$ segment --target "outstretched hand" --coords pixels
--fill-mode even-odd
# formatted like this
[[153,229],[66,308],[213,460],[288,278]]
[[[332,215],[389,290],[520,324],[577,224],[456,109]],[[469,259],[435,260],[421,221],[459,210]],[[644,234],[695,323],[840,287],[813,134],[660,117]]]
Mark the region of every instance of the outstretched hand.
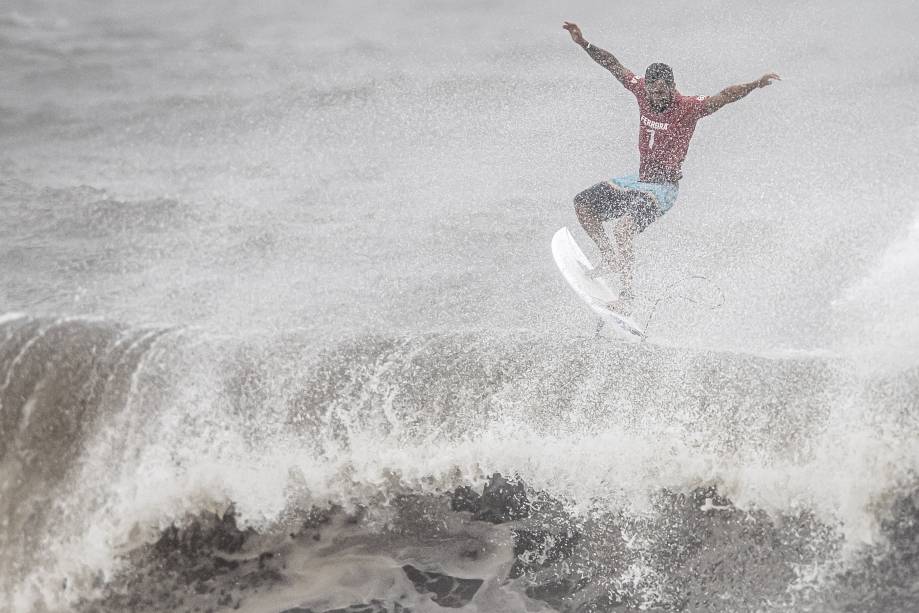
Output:
[[762,88],[770,85],[773,80],[782,80],[776,73],[770,73],[763,76],[757,80],[757,87]]
[[579,45],[583,45],[585,42],[585,40],[578,25],[572,22],[565,21],[563,24],[563,29],[567,30],[571,36],[572,40]]

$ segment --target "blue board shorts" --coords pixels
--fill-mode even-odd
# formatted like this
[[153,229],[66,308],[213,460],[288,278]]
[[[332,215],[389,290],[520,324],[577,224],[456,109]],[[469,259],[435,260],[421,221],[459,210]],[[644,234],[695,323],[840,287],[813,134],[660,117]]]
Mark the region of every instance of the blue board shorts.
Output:
[[579,193],[574,200],[576,207],[587,206],[597,217],[605,221],[630,213],[635,220],[640,232],[670,209],[675,203],[679,189],[677,183],[655,183],[639,181],[636,174],[611,179],[607,182],[601,182]]

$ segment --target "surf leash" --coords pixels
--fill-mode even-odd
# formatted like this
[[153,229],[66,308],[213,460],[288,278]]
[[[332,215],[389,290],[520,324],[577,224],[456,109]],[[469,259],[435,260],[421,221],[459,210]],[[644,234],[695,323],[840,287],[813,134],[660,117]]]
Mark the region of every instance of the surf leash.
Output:
[[648,337],[648,331],[656,313],[658,307],[663,301],[674,299],[682,299],[690,303],[695,304],[704,305],[703,301],[684,294],[673,294],[674,290],[680,285],[688,282],[694,280],[704,281],[716,290],[719,296],[717,303],[707,306],[711,310],[716,310],[722,307],[725,301],[725,295],[721,287],[716,284],[706,277],[702,275],[691,275],[672,283],[666,287],[663,294],[655,300],[651,308],[645,324],[643,330],[644,337],[641,342],[644,342]]

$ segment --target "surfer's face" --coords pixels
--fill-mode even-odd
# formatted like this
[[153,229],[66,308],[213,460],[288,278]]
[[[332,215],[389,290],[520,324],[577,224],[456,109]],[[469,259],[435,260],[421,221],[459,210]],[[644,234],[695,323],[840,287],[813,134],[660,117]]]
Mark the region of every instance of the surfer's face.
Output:
[[661,111],[667,108],[670,104],[673,98],[674,86],[662,79],[649,82],[645,81],[645,87],[647,95],[653,109],[657,111]]

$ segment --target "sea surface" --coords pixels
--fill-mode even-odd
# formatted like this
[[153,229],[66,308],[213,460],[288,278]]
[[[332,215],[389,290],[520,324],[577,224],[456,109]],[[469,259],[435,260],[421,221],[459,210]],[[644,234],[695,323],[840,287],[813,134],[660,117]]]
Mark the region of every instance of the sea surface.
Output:
[[[152,2],[5,0],[0,9],[0,611],[15,613],[203,612],[310,613],[854,612],[905,613],[919,610],[919,37],[919,9],[913,1],[519,1],[298,0]],[[686,164],[678,205],[636,240],[636,319],[649,335],[643,344],[625,344],[595,331],[595,321],[559,276],[548,247],[553,233],[566,224],[588,248],[571,200],[584,187],[637,169],[637,112],[631,95],[571,41],[561,21],[577,21],[588,38],[638,73],[655,60],[670,63],[682,93],[702,96],[775,70],[783,79],[700,121]]]

